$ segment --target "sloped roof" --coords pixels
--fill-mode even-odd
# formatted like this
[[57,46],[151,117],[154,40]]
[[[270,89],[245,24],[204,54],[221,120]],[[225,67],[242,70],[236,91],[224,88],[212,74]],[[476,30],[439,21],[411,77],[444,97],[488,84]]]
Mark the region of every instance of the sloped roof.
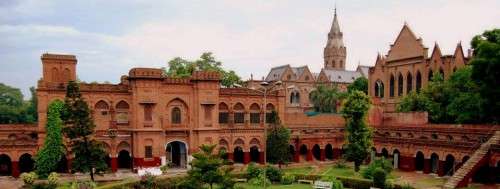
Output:
[[362,75],[363,76],[367,78],[368,78],[368,74],[370,67],[371,66],[365,66],[359,65],[356,71],[361,73]]
[[301,76],[304,72],[307,67],[308,66],[303,66],[301,67],[292,67],[292,71],[293,71],[297,78]]
[[273,81],[280,80],[282,78],[282,74],[286,71],[286,69],[290,68],[290,65],[288,64],[286,65],[284,65],[272,68],[271,69],[269,73],[265,79],[265,81]]
[[322,71],[330,81],[330,82],[343,83],[353,83],[354,81],[355,80],[360,77],[363,77],[362,73],[356,71],[340,70],[328,69],[323,69]]
[[391,45],[391,47],[388,53],[387,57],[387,61],[400,60],[400,59],[411,58],[421,56],[424,54],[426,47],[422,44],[422,40],[416,37],[416,36],[406,24],[405,24],[401,30],[393,45]]

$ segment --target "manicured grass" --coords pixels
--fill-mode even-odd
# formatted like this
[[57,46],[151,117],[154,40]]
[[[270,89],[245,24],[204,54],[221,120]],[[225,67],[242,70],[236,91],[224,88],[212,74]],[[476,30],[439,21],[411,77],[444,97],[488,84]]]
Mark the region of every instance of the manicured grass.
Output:
[[309,166],[308,167],[304,167],[290,168],[286,168],[282,170],[287,174],[311,174],[314,170],[315,169]]
[[[311,185],[305,184],[294,184],[290,185],[273,185],[266,187],[269,189],[310,189],[312,188]],[[245,183],[237,183],[236,187],[237,186],[243,187],[245,189],[261,189],[264,187],[262,186],[255,186]]]
[[340,168],[332,166],[328,166],[320,170],[319,174],[323,175],[332,176],[336,176],[351,177],[358,178],[360,177],[359,173],[355,173],[353,169],[349,167],[344,168]]

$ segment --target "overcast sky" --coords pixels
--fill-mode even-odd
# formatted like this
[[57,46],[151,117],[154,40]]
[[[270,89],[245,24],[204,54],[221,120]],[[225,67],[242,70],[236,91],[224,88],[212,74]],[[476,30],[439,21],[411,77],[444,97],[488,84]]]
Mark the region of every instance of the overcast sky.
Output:
[[[30,86],[35,86],[42,73],[40,57],[43,52],[74,54],[78,58],[77,74],[80,79],[86,81],[110,81],[115,83],[133,67],[166,67],[168,60],[178,56],[189,59],[196,59],[202,52],[211,51],[222,62],[225,68],[234,70],[244,79],[248,79],[253,72],[254,78],[259,79],[267,73],[271,67],[286,64],[294,66],[308,65],[313,72],[319,72],[323,64],[323,50],[333,17],[334,0],[249,0],[245,1],[233,0],[161,0],[153,1],[131,0],[84,0],[78,1],[56,0],[0,0],[0,82],[20,88],[26,96]],[[348,53],[347,64],[348,69],[355,69],[359,61],[364,65],[373,65],[378,52],[386,54],[389,46],[395,39],[405,21],[416,35],[423,38],[424,44],[432,50],[435,42],[439,43],[443,53],[452,53],[457,43],[461,41],[465,49],[469,48],[470,39],[485,30],[500,27],[500,0],[448,0],[391,1],[373,0],[337,0],[337,9],[339,21]]]

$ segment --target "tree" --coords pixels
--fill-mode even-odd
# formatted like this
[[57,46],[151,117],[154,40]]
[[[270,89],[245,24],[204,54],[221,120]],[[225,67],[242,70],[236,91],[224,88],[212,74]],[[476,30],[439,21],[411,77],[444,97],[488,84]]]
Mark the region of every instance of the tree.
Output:
[[94,170],[96,172],[105,170],[107,166],[104,159],[106,153],[102,144],[94,139],[93,136],[95,126],[91,117],[90,110],[87,103],[86,103],[81,95],[78,84],[74,81],[70,81],[67,86],[65,101],[61,117],[64,122],[63,131],[66,137],[71,140],[69,144],[75,157],[72,162],[72,170],[83,172],[85,173],[90,172],[91,179],[94,180]]
[[277,163],[281,164],[289,161],[290,155],[289,149],[290,131],[282,125],[278,114],[276,111],[272,111],[269,118],[270,122],[270,127],[268,131],[266,143],[266,153],[267,157],[266,158],[268,162],[273,163]]
[[193,186],[201,186],[204,184],[208,184],[211,189],[212,189],[214,184],[218,183],[226,188],[230,188],[234,185],[234,181],[230,178],[230,172],[233,170],[228,166],[224,165],[224,161],[221,156],[221,154],[215,154],[214,151],[216,145],[203,145],[199,147],[200,151],[192,155],[194,159],[193,159],[191,163],[192,168],[188,172],[188,179],[191,183],[188,185]]
[[214,56],[209,52],[204,52],[198,60],[192,61],[187,60],[177,57],[173,59],[168,62],[168,70],[165,71],[165,74],[170,77],[181,78],[190,77],[194,71],[215,71],[221,74],[221,85],[225,87],[231,87],[235,84],[240,84],[242,83],[241,79],[234,71],[230,70],[223,70],[221,62],[216,60]]
[[26,116],[27,122],[35,123],[38,119],[37,105],[38,105],[37,93],[35,87],[30,87],[31,98],[28,104],[26,112]]
[[57,170],[58,163],[65,153],[62,134],[62,121],[60,115],[64,105],[62,101],[57,100],[50,103],[48,108],[46,128],[46,135],[44,143],[40,151],[38,151],[35,161],[36,172],[40,177],[45,178],[52,172]]
[[356,79],[352,84],[348,85],[347,89],[349,93],[355,90],[361,91],[365,93],[366,94],[368,94],[368,79],[364,77],[360,77]]
[[348,95],[347,99],[342,110],[342,114],[346,121],[346,132],[347,130],[346,143],[344,145],[346,152],[345,156],[347,160],[354,161],[355,171],[358,172],[361,164],[369,155],[369,150],[372,145],[372,138],[371,131],[368,127],[365,120],[368,110],[370,106],[370,99],[367,95],[360,91],[354,91]]
[[497,99],[500,95],[500,74],[500,29],[486,30],[482,35],[475,36],[471,42],[471,45],[474,50],[474,56],[470,63],[472,66],[472,79],[477,82],[479,88],[479,92],[484,101],[482,103],[484,107],[485,120],[496,123],[500,122],[500,100]]
[[316,111],[326,113],[336,113],[337,111],[337,103],[341,101],[341,99],[343,99],[345,95],[342,93],[338,91],[337,87],[328,86],[322,85],[318,85],[315,90],[310,93],[310,99],[313,103],[316,110]]
[[14,88],[4,84],[0,82],[0,124],[22,123],[25,122],[25,117],[23,113],[24,112],[23,107],[24,102],[23,101],[23,96],[21,92],[18,88]]

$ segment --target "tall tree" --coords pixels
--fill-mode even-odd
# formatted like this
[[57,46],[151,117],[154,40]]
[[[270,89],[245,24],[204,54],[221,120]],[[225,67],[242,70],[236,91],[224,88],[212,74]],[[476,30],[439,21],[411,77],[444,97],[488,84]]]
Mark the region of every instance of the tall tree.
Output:
[[95,126],[92,119],[88,105],[81,95],[78,84],[74,81],[70,81],[67,86],[65,101],[61,117],[64,122],[63,132],[70,141],[71,150],[75,157],[72,162],[72,170],[83,172],[85,173],[90,172],[91,179],[94,180],[94,171],[102,171],[106,169],[106,164],[104,159],[106,154],[102,144],[93,138],[94,130]]
[[336,86],[332,86],[318,85],[315,90],[310,93],[310,98],[313,103],[316,110],[316,111],[326,113],[336,113],[337,111],[337,105],[345,96],[345,94],[341,93]]
[[26,112],[26,118],[28,122],[36,122],[38,119],[37,105],[38,105],[37,93],[35,87],[30,87],[31,98],[29,102],[28,100],[28,104]]
[[367,112],[370,106],[370,99],[367,95],[360,91],[354,91],[348,95],[346,101],[342,110],[342,114],[346,121],[346,138],[347,138],[345,146],[346,152],[345,156],[347,160],[354,161],[355,171],[358,172],[360,166],[364,160],[368,157],[370,148],[372,145],[372,138],[371,131],[368,127],[366,123],[366,118]]
[[266,158],[268,162],[273,163],[277,163],[281,164],[289,161],[290,154],[289,149],[290,131],[282,125],[278,114],[276,111],[272,111],[269,118],[270,122],[270,127],[267,135],[266,146]]
[[242,82],[241,78],[232,70],[224,70],[222,67],[222,62],[216,60],[212,53],[206,52],[201,55],[199,59],[193,61],[182,59],[184,58],[177,57],[173,59],[168,62],[168,70],[164,73],[168,76],[182,78],[186,77],[190,77],[194,71],[215,71],[221,73],[221,85],[225,87],[231,87],[235,84],[241,84]]
[[33,123],[35,120],[29,117],[27,113],[27,109],[30,103],[23,101],[23,96],[20,89],[16,88],[0,83],[0,124],[26,123]]
[[46,135],[44,143],[42,147],[38,152],[36,156],[35,163],[36,170],[37,174],[43,178],[47,178],[48,174],[57,170],[58,163],[65,153],[62,134],[62,121],[60,117],[61,110],[63,109],[64,103],[61,101],[57,100],[50,103],[48,108],[46,128]]
[[500,123],[500,100],[497,99],[500,97],[500,50],[500,29],[486,30],[482,35],[478,35],[473,38],[471,45],[474,50],[474,56],[470,63],[473,66],[472,71],[472,78],[478,83],[480,90],[480,94],[484,100],[484,111],[486,119],[491,122]]
[[364,92],[366,94],[368,94],[368,79],[364,77],[359,77],[352,83],[347,87],[349,93],[356,90]]
[[218,184],[225,187],[230,188],[235,185],[231,178],[230,173],[232,169],[224,164],[224,159],[220,156],[223,154],[218,154],[214,153],[215,145],[203,145],[199,147],[200,151],[192,155],[194,159],[191,162],[192,168],[188,172],[188,181],[191,182],[189,186],[197,188],[201,188],[203,184],[208,184],[211,189],[212,189],[214,184]]

